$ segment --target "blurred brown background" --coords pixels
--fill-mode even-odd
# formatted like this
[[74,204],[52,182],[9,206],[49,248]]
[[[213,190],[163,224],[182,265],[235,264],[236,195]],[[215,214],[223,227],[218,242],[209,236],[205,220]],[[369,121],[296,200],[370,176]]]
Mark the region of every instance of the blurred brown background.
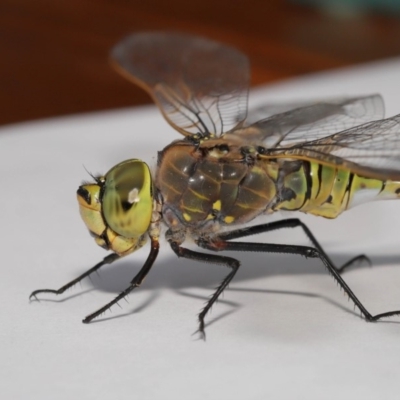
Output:
[[[148,96],[115,73],[109,65],[107,59],[109,48],[127,33],[144,30],[178,30],[202,35],[234,45],[248,54],[252,65],[252,86],[299,75],[393,56],[400,55],[400,20],[395,12],[388,9],[345,8],[340,0],[341,7],[328,7],[327,0],[292,1],[278,0],[251,0],[243,1],[221,0],[54,0],[0,0],[0,49],[1,53],[0,72],[0,124],[54,116],[142,104],[151,102]],[[312,7],[310,3],[318,3],[320,7]]]

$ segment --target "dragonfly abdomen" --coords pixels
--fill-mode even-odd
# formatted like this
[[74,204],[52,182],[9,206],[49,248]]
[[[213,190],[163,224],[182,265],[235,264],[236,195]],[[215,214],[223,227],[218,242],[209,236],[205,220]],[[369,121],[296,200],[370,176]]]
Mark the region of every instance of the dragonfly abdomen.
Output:
[[278,201],[273,210],[296,210],[328,218],[335,218],[345,210],[368,201],[382,199],[394,199],[399,197],[400,191],[400,182],[378,180],[360,176],[348,170],[325,165],[314,162],[302,161],[286,161],[281,167],[277,183]]

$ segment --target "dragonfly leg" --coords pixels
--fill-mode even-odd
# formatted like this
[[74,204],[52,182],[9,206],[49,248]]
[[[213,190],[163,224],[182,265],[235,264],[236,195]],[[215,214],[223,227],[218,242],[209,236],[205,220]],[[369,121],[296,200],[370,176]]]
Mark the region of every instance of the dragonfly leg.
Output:
[[233,278],[240,266],[240,261],[230,257],[211,254],[194,251],[188,249],[180,246],[178,243],[171,241],[170,245],[172,249],[177,255],[179,257],[196,260],[209,263],[223,265],[228,267],[232,270],[229,273],[220,284],[205,306],[198,315],[199,325],[198,331],[203,339],[205,340],[205,324],[204,320],[206,315],[221,294]]
[[342,265],[341,267],[337,268],[338,273],[342,273],[350,267],[356,263],[360,263],[365,262],[370,266],[372,266],[372,263],[369,257],[364,254],[362,254],[352,258]]
[[130,285],[111,301],[104,306],[99,309],[91,314],[85,317],[82,322],[85,323],[89,323],[95,318],[102,314],[109,309],[115,304],[128,295],[132,290],[141,285],[154,263],[157,257],[159,250],[159,242],[156,240],[152,240],[150,253],[146,261],[136,276],[131,280]]
[[230,240],[243,237],[279,229],[301,227],[308,238],[316,249],[327,259],[330,264],[337,272],[342,273],[346,269],[355,263],[365,261],[371,265],[369,258],[363,254],[352,258],[340,267],[336,267],[324,250],[308,227],[299,218],[290,218],[269,223],[261,224],[224,233],[218,236],[220,238],[226,240]]
[[341,276],[339,272],[326,256],[317,249],[312,247],[296,245],[273,244],[263,243],[239,242],[228,242],[229,239],[247,236],[247,234],[242,235],[240,230],[230,232],[217,235],[210,240],[200,239],[196,242],[200,247],[216,251],[230,250],[231,251],[249,251],[258,252],[277,253],[296,254],[304,256],[308,258],[319,258],[323,263],[333,277],[361,312],[367,321],[376,321],[384,317],[388,317],[396,315],[400,315],[400,310],[386,312],[374,315],[370,314],[353,292]]
[[36,290],[31,293],[29,297],[30,299],[40,293],[52,293],[58,295],[63,293],[70,288],[99,269],[104,265],[112,263],[121,257],[115,253],[112,253],[107,256],[100,262],[76,278],[66,284],[60,288],[56,290],[52,289],[42,289]]

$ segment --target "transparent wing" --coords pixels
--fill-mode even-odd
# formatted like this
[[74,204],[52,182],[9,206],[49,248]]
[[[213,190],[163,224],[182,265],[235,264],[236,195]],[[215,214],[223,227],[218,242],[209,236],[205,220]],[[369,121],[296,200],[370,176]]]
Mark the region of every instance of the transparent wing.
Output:
[[350,100],[349,96],[342,96],[340,97],[328,97],[330,98],[322,97],[324,98],[303,99],[291,102],[265,102],[255,107],[249,108],[245,122],[245,126],[248,126],[260,121],[271,117],[275,115],[285,113],[292,110],[306,107],[313,106],[320,103],[336,104],[345,102]]
[[[382,97],[377,94],[367,96],[344,99],[333,99],[305,105],[297,108],[291,109],[264,119],[252,124],[248,127],[240,130],[237,133],[248,138],[248,140],[262,142],[268,147],[286,147],[291,145],[304,143],[321,138],[323,138],[330,135],[373,120],[384,118],[384,105]],[[280,105],[281,110],[291,105]]]
[[[249,65],[247,57],[235,49],[207,39],[186,35],[158,32],[149,32],[130,35],[113,48],[111,55],[118,68],[126,77],[142,87],[153,97],[167,121],[177,130],[184,135],[199,133],[204,135],[210,133],[217,135],[232,129],[246,118],[249,81]],[[237,120],[238,115],[242,115],[242,120]]]
[[361,175],[372,178],[400,180],[400,114],[390,118],[374,121],[316,140],[292,145],[285,148],[266,148],[262,157],[273,158],[287,157],[319,162],[332,165],[341,168],[347,168]]

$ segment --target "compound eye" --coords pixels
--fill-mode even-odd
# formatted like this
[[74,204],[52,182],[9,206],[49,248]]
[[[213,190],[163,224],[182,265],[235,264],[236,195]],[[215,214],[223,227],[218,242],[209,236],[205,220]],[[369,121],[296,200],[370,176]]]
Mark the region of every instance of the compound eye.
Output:
[[150,224],[153,204],[152,185],[152,180],[149,168],[145,163],[139,160],[129,160],[121,163],[112,168],[105,176],[104,190],[102,200],[102,208],[104,217],[109,227],[118,234],[127,238],[134,238],[139,237],[145,233],[148,229]]

